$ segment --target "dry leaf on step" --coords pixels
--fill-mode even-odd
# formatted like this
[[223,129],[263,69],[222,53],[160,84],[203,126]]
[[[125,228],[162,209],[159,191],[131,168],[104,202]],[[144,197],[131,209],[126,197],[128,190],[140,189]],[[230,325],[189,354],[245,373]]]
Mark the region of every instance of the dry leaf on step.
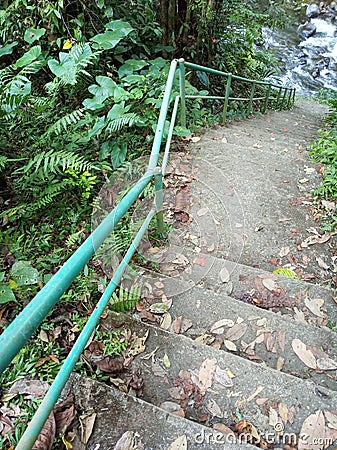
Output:
[[217,417],[221,418],[223,417],[223,413],[220,407],[216,402],[215,400],[211,399],[210,399],[207,404],[207,408],[213,417]]
[[126,431],[121,437],[118,441],[113,449],[114,450],[134,450],[135,446],[135,433],[132,431]]
[[214,381],[218,382],[219,383],[223,386],[227,388],[229,388],[233,387],[233,382],[232,378],[234,378],[234,374],[233,376],[231,376],[232,374],[230,371],[221,369],[218,367],[217,366],[214,376]]
[[210,358],[212,359],[208,359],[204,360],[199,370],[198,378],[200,385],[200,389],[201,393],[206,393],[207,389],[211,387],[213,382],[213,378],[215,371],[217,362],[215,358]]
[[281,402],[280,402],[278,406],[278,409],[279,415],[284,423],[287,423],[288,421],[288,408],[286,404]]
[[282,257],[286,256],[288,255],[290,251],[290,247],[288,246],[284,247],[282,247],[279,253],[279,256]]
[[270,407],[269,414],[269,425],[275,428],[275,425],[279,423],[280,422],[277,411],[274,409]]
[[229,435],[235,437],[235,435],[234,433],[229,427],[222,423],[216,423],[214,424],[213,425],[213,429],[214,429],[226,435]]
[[193,136],[190,138],[191,142],[196,143],[200,141],[201,139],[201,137],[197,136]]
[[236,324],[227,331],[226,335],[226,339],[229,340],[234,341],[238,340],[244,336],[246,332],[248,327],[246,323],[238,323],[240,324]]
[[169,329],[172,323],[172,318],[170,314],[170,313],[167,312],[163,314],[160,326],[162,329],[167,330]]
[[181,417],[185,417],[185,413],[184,411],[178,403],[173,402],[169,401],[166,401],[162,403],[158,406],[168,412]]
[[170,445],[167,449],[168,450],[187,450],[187,440],[186,435],[182,435],[173,442]]
[[207,207],[203,207],[205,208],[202,208],[197,211],[197,215],[200,217],[205,215],[209,212],[209,208]]
[[277,290],[278,287],[276,283],[273,279],[269,278],[263,278],[262,281],[262,283],[266,289],[267,288],[269,291],[273,291]]
[[297,339],[293,339],[292,343],[292,347],[295,353],[304,364],[309,367],[316,370],[317,366],[316,359],[311,351],[307,349],[307,347],[301,340]]
[[334,414],[328,411],[324,411],[324,416],[325,414],[326,419],[328,422],[328,427],[337,430],[337,415]]
[[337,368],[337,362],[333,360],[330,358],[318,358],[317,361],[317,368],[323,370],[336,370]]
[[316,298],[318,299],[310,299],[309,297],[305,297],[304,300],[304,302],[307,308],[315,315],[319,317],[324,317],[324,313],[320,310],[324,303],[324,300],[322,299]]
[[233,327],[234,325],[234,321],[230,319],[221,319],[213,324],[210,329],[210,332],[213,332],[218,329],[221,328],[226,327],[224,326]]
[[322,450],[322,443],[319,444],[318,442],[324,442],[325,434],[325,421],[323,413],[320,409],[316,413],[309,415],[304,421],[299,435],[298,450]]
[[281,371],[284,365],[285,360],[284,358],[280,356],[277,361],[276,368],[277,370]]
[[316,257],[316,261],[317,261],[319,267],[325,270],[328,270],[330,268],[328,264],[326,264],[322,258],[318,257]]
[[227,268],[225,267],[223,267],[219,273],[220,279],[223,283],[225,283],[229,282],[230,278],[230,274]]
[[237,348],[236,344],[231,341],[228,340],[224,340],[224,344],[226,348],[230,351],[232,351],[236,352],[237,350]]
[[174,332],[174,333],[179,334],[181,332],[182,322],[182,317],[180,316],[178,317],[176,317],[172,323],[172,328]]
[[91,409],[86,413],[80,416],[79,418],[81,426],[81,439],[82,443],[87,444],[92,433],[97,414],[95,413],[93,409]]
[[285,350],[285,333],[286,335],[285,329],[281,329],[278,334],[278,343],[281,350],[283,353]]

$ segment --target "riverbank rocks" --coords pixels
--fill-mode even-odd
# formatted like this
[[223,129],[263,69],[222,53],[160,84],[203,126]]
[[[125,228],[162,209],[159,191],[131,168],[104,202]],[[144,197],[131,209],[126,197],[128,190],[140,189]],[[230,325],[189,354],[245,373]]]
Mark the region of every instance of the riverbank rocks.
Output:
[[321,11],[318,5],[316,4],[310,4],[312,5],[308,5],[306,9],[306,17],[310,18],[314,18],[319,16],[321,12]]
[[297,32],[301,37],[306,39],[312,36],[316,33],[316,26],[312,23],[310,21],[306,21],[304,24],[300,24],[297,30]]

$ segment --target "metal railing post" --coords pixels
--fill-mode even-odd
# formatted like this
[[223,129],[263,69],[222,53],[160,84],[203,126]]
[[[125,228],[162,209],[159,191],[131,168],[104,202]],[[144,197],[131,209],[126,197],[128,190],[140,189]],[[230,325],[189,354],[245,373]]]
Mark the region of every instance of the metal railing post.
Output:
[[228,106],[230,91],[232,78],[232,74],[228,74],[226,86],[225,97],[224,105],[223,110],[222,119],[222,123],[224,123],[226,119]]
[[154,170],[154,174],[155,196],[155,203],[157,223],[157,227],[158,233],[161,238],[165,237],[164,217],[163,214],[163,176],[162,171],[160,167],[156,167]]
[[278,109],[279,105],[279,103],[283,87],[280,87],[278,93],[275,106],[275,109]]
[[262,113],[265,113],[266,111],[268,106],[268,102],[271,90],[271,83],[270,85],[269,83],[268,88],[266,95],[264,104],[262,109]]
[[179,62],[180,88],[181,108],[181,126],[186,127],[186,108],[185,87],[185,68],[184,59],[179,59],[178,64]]
[[256,85],[255,81],[254,83],[253,81],[252,85],[250,97],[248,107],[248,114],[249,116],[252,112],[252,105],[255,91]]
[[285,88],[284,94],[282,98],[281,105],[281,109],[284,109],[284,106],[287,94],[288,88]]

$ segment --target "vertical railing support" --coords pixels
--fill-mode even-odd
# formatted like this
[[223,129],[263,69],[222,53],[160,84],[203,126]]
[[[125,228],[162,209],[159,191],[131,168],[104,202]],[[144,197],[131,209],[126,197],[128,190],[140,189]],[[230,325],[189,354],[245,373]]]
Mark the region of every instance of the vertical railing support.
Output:
[[275,109],[278,109],[279,107],[279,103],[283,87],[280,87],[278,93],[275,106]]
[[255,93],[256,83],[254,82],[253,81],[252,86],[250,96],[248,107],[248,115],[251,115],[252,111],[252,107],[254,95]]
[[285,88],[284,94],[282,98],[281,105],[281,109],[285,109],[284,104],[285,106],[286,95],[287,97],[288,88]]
[[224,123],[226,119],[228,107],[229,98],[231,85],[232,78],[232,74],[228,74],[226,86],[225,97],[224,105],[223,110],[222,119],[222,123]]
[[182,127],[186,127],[186,108],[185,87],[185,70],[184,59],[179,59],[178,64],[179,62],[180,88],[181,108],[181,125]]
[[156,167],[154,170],[154,174],[155,196],[155,206],[157,213],[156,212],[157,224],[157,228],[158,234],[160,238],[164,238],[165,236],[164,218],[163,213],[163,176],[162,171],[160,167]]
[[290,109],[291,107],[291,102],[293,93],[293,89],[290,89],[289,92],[288,96],[287,109]]
[[268,88],[266,95],[264,104],[262,110],[263,115],[266,111],[268,106],[268,102],[271,90],[271,83],[270,85],[269,83]]

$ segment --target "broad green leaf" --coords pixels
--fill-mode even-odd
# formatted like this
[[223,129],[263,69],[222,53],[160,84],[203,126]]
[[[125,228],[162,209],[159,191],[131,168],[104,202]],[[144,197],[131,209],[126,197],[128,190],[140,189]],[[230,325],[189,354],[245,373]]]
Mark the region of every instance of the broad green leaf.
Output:
[[10,84],[8,91],[8,93],[12,94],[14,96],[22,97],[30,94],[31,90],[31,82],[26,77],[22,76],[16,76]]
[[2,282],[3,281],[5,276],[5,272],[0,272],[0,282]]
[[0,57],[10,54],[12,54],[13,50],[13,48],[19,43],[17,42],[16,41],[11,43],[0,47]]
[[12,267],[11,271],[11,275],[14,281],[20,286],[26,285],[37,284],[40,280],[39,273],[37,269],[33,268],[29,261],[16,261]]
[[117,119],[122,116],[125,112],[124,104],[122,103],[118,104],[115,104],[110,110],[107,116],[108,121],[111,121]]
[[128,35],[133,29],[131,25],[127,22],[120,20],[112,20],[105,25],[105,29],[113,31],[117,35],[123,37]]
[[108,31],[104,33],[99,34],[90,39],[94,43],[93,48],[101,48],[106,50],[114,48],[117,44],[133,30],[129,23],[119,20],[115,20],[107,23],[105,27]]
[[115,143],[112,146],[111,161],[113,168],[116,169],[125,161],[127,152],[127,144],[123,142],[120,146]]
[[107,141],[103,143],[100,149],[99,158],[100,161],[102,161],[110,156],[113,148],[113,144],[111,141]]
[[147,62],[143,60],[139,60],[129,59],[119,68],[118,73],[119,77],[121,78],[125,75],[129,75],[133,74],[134,71],[138,71],[149,64]]
[[73,60],[66,60],[60,63],[57,60],[53,59],[48,61],[48,65],[53,74],[57,77],[62,79],[66,84],[70,84],[73,85],[77,82],[76,81],[77,70]]
[[10,302],[16,302],[16,299],[14,294],[11,288],[6,284],[1,283],[0,286],[0,304],[4,304]]
[[185,137],[190,135],[191,133],[191,131],[185,127],[181,126],[175,126],[174,129],[174,133],[176,136]]
[[210,87],[210,83],[209,78],[205,72],[200,71],[196,71],[196,74],[199,79],[203,85],[207,87],[208,88]]
[[94,111],[102,109],[104,106],[105,108],[104,101],[101,101],[101,99],[96,97],[92,97],[94,98],[89,98],[84,100],[82,103],[87,109]]
[[39,58],[41,54],[41,46],[38,45],[33,47],[20,58],[19,58],[13,66],[14,69],[24,67],[28,65]]
[[36,41],[40,39],[45,34],[46,30],[45,28],[30,28],[28,29],[27,29],[24,35],[24,39],[27,43],[31,44]]
[[117,85],[114,80],[108,77],[104,76],[97,76],[96,79],[97,84],[89,86],[88,91],[97,97],[99,97],[103,99],[104,100],[114,95],[115,87],[116,89]]

